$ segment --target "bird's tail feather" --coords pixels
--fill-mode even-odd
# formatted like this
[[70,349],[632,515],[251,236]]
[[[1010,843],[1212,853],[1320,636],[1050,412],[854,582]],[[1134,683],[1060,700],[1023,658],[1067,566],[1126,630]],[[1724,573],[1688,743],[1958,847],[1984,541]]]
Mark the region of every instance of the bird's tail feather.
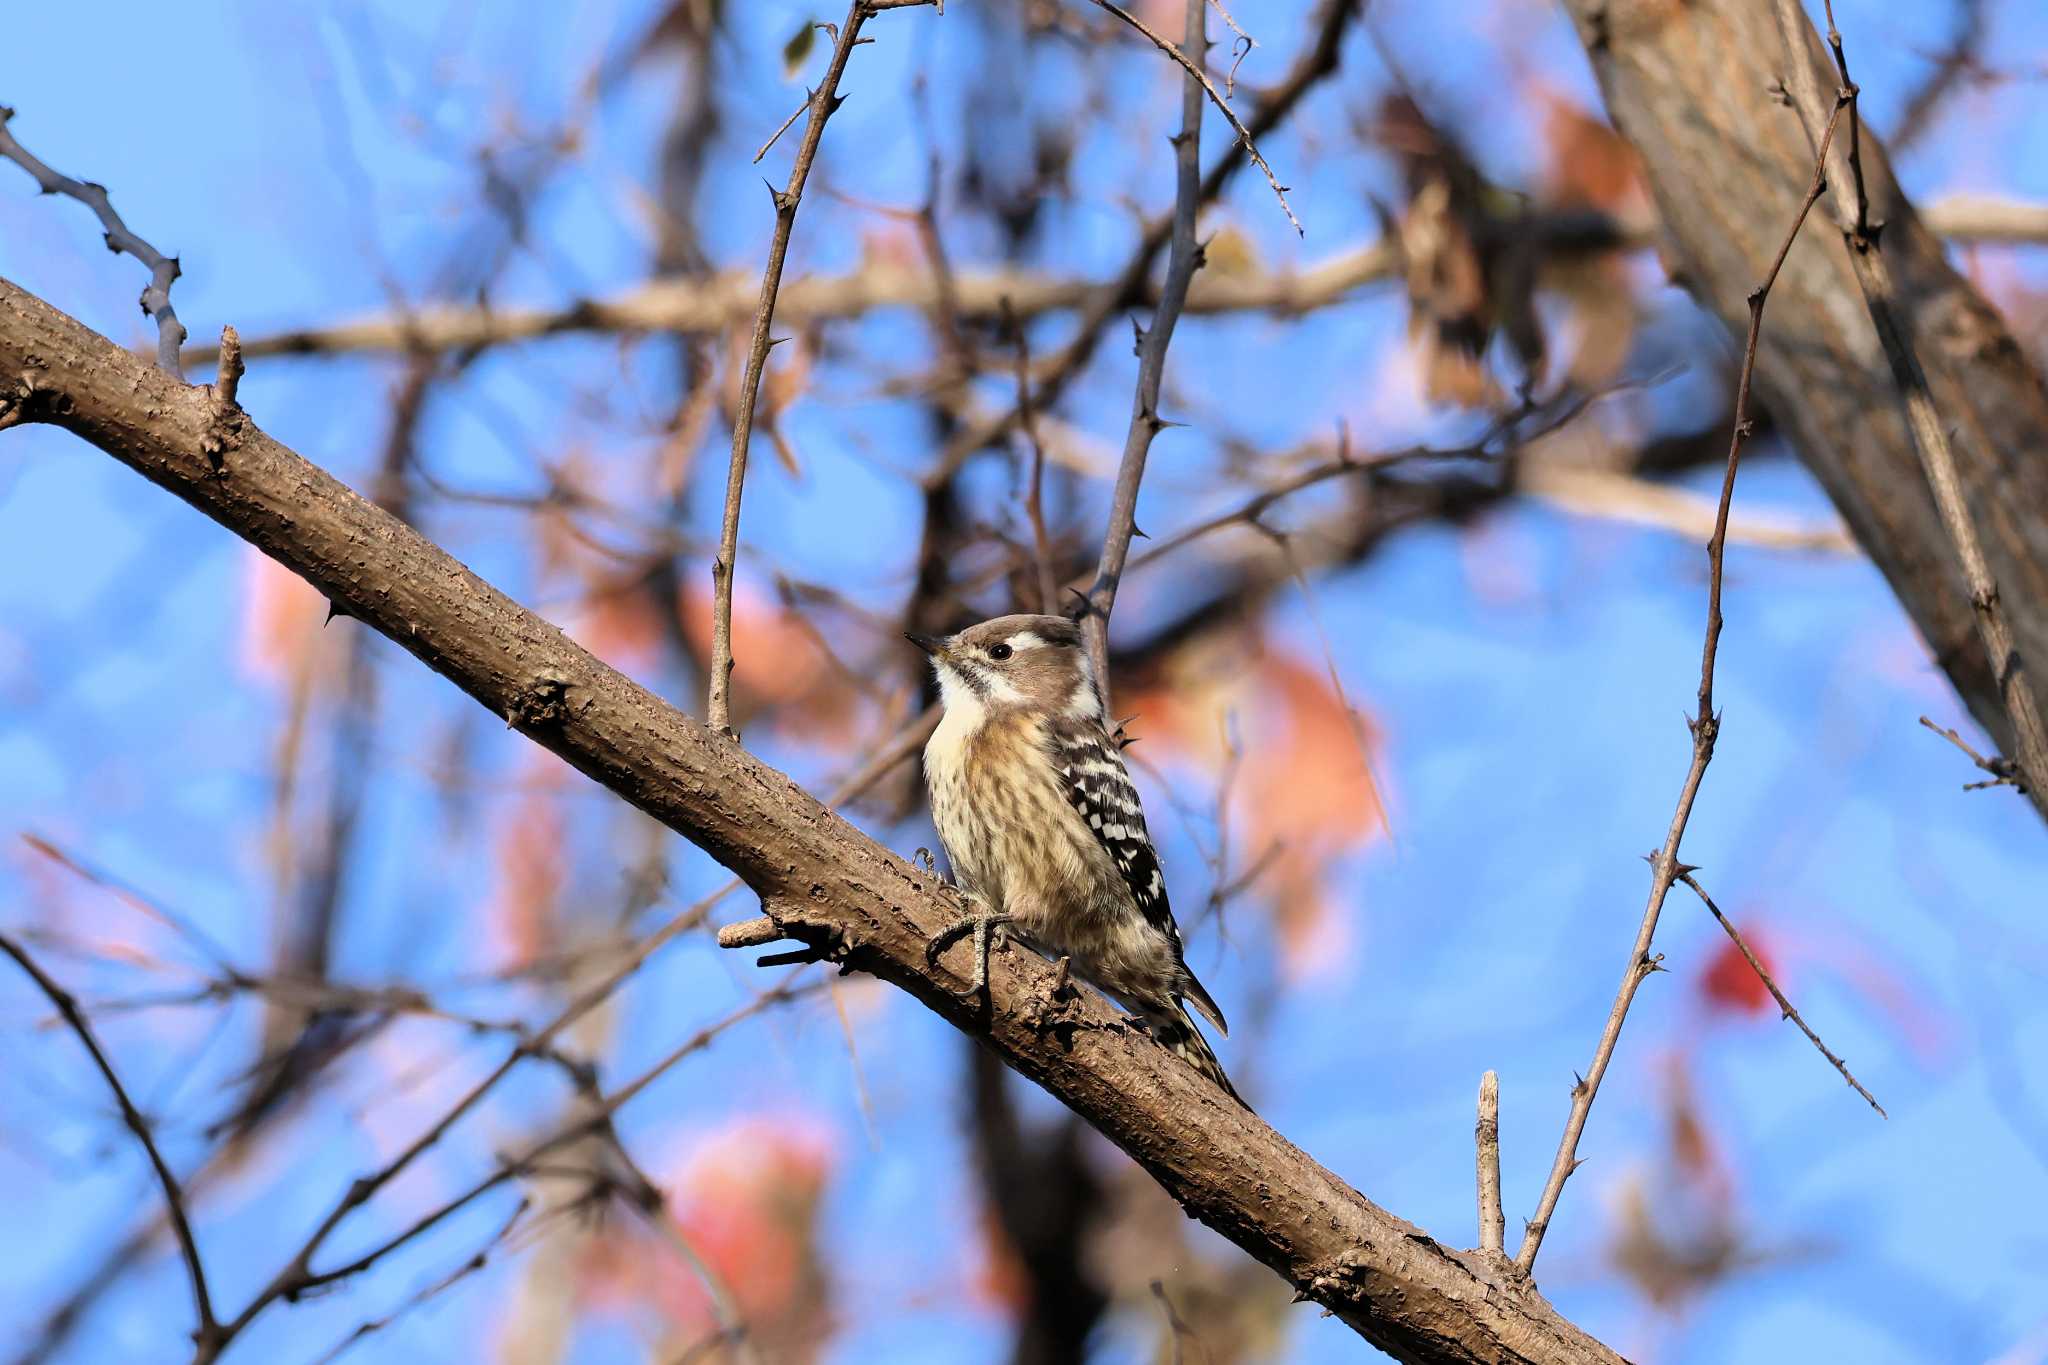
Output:
[[1148,1028],[1155,1040],[1214,1082],[1235,1101],[1249,1110],[1249,1106],[1235,1089],[1206,1040],[1181,1007],[1168,1011],[1148,1012],[1143,1016]]

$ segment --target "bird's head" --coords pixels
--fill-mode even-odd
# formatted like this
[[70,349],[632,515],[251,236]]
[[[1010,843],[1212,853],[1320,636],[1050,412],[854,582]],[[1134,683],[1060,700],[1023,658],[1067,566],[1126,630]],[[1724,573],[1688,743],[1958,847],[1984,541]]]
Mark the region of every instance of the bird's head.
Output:
[[1098,714],[1100,709],[1099,697],[1079,626],[1062,616],[1018,614],[988,620],[946,637],[906,636],[930,657],[941,689],[942,701],[949,710],[966,706],[981,710],[1021,708],[1040,713]]

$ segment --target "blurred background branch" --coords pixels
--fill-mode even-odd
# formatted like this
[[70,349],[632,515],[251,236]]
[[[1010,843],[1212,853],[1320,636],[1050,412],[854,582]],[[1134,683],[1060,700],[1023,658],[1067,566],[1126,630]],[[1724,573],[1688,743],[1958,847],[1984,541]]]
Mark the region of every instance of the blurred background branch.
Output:
[[[755,913],[717,863],[461,698],[328,598],[54,431],[65,395],[10,366],[0,390],[0,790],[35,822],[0,853],[0,928],[74,993],[177,1181],[215,1293],[277,1291],[226,1359],[465,1358],[519,1365],[896,1359],[1351,1360],[1359,1337],[1187,1214],[1150,1174],[959,1031],[861,973],[770,994],[713,931]],[[1223,1058],[1274,1125],[1448,1245],[1472,1240],[1471,1077],[1498,1073],[1501,1198],[1534,1201],[1603,992],[1645,810],[1665,810],[1733,406],[1746,300],[1813,166],[1774,23],[1739,5],[1491,1],[1476,10],[1277,0],[1216,8],[1206,70],[1310,234],[1297,235],[1212,103],[1192,234],[1201,249],[1153,408],[1182,426],[1149,453],[1108,668],[1192,961],[1238,1025]],[[641,685],[700,712],[712,666],[721,506],[768,238],[756,152],[787,158],[838,36],[794,0],[650,0],[515,12],[377,0],[340,11],[197,9],[169,30],[117,6],[12,15],[11,130],[53,167],[90,169],[151,242],[183,249],[176,311],[246,337],[236,402],[202,406],[218,493],[262,429],[306,454]],[[2014,1208],[2048,1197],[2047,1128],[2023,1079],[2044,1018],[2040,821],[2016,793],[1995,679],[1838,230],[1809,223],[1773,296],[1725,551],[1722,753],[1684,842],[1723,915],[1668,915],[1656,933],[1667,981],[1633,1009],[1543,1254],[1542,1290],[1571,1321],[1634,1358],[2033,1359],[2044,1275]],[[730,721],[757,755],[898,852],[933,846],[913,761],[936,716],[908,630],[939,631],[1092,584],[1134,401],[1124,335],[1166,296],[1186,70],[1095,4],[1030,0],[888,13],[869,25],[808,179],[760,379],[731,601]],[[2015,0],[1835,5],[1855,60],[1865,192],[2022,660],[2039,654],[2048,217],[2038,176],[2048,17]],[[16,1361],[185,1358],[191,1276],[135,1138],[25,978],[0,997],[0,1185],[17,1204]],[[93,222],[20,177],[0,198],[0,274],[145,357],[167,344]],[[363,1178],[396,1168],[303,1269],[355,1272],[285,1303],[288,1264]],[[1776,987],[1898,1118],[1882,1126],[1781,1021]],[[234,132],[194,138],[163,101],[198,88]],[[630,1081],[757,1000],[762,1005],[614,1109]],[[1118,0],[1154,34],[1181,33],[1186,0]],[[561,704],[545,686],[509,708],[530,734]],[[218,348],[170,345],[199,375]]]

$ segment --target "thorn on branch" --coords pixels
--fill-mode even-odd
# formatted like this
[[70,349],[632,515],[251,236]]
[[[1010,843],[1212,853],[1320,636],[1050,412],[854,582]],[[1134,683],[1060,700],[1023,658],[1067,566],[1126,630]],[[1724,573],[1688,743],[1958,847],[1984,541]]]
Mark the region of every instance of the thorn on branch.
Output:
[[1724,930],[1781,1009],[1782,1017],[1793,1022],[1850,1086],[1882,1117],[1888,1117],[1885,1110],[1847,1068],[1846,1063],[1825,1045],[1814,1030],[1808,1026],[1738,930],[1708,895],[1698,881],[1687,872],[1679,878],[1694,892]]

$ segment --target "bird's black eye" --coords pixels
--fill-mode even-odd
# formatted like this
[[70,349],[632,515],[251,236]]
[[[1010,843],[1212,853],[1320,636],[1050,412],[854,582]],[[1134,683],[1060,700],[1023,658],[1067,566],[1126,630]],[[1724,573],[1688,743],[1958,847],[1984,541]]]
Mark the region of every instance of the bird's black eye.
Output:
[[999,643],[990,647],[988,654],[991,659],[999,662],[1007,660],[1012,657],[1013,651],[1011,646],[1006,643]]

